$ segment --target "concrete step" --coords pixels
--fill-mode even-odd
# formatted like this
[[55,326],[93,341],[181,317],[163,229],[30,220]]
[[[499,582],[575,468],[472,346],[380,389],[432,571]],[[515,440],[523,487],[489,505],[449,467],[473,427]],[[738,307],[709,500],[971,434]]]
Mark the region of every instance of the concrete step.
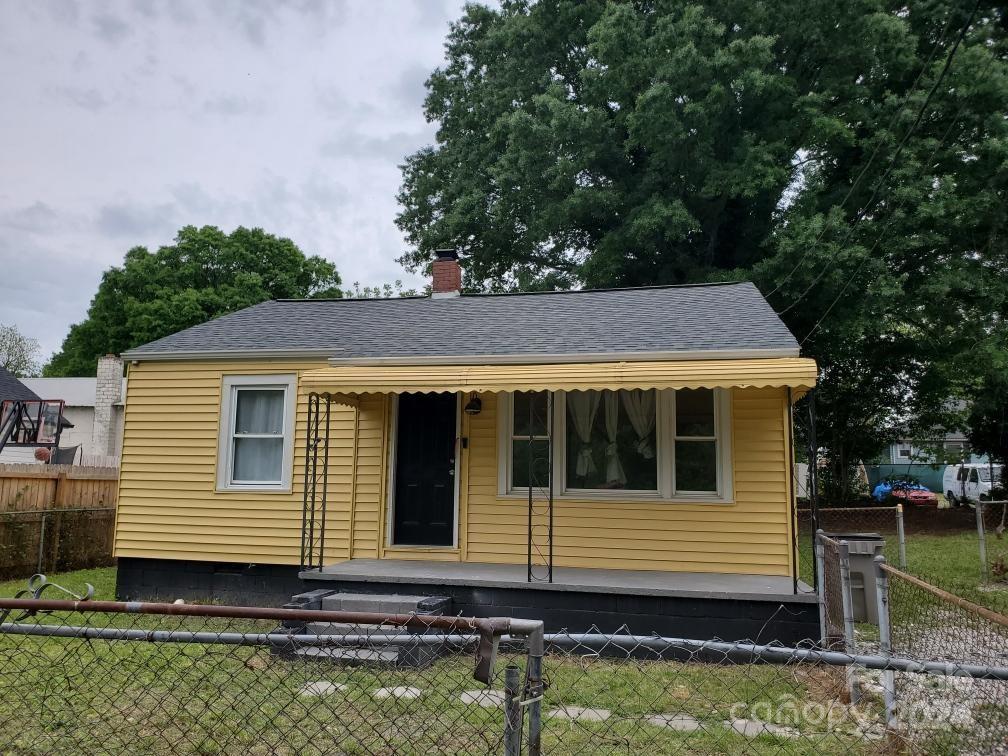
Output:
[[[302,647],[291,652],[282,650],[277,653],[290,657],[323,661],[350,666],[427,667],[443,653],[439,646],[416,643],[393,643],[385,639],[389,636],[408,634],[439,634],[434,631],[414,630],[378,624],[354,624],[343,622],[315,622],[285,621],[278,632],[315,635],[330,641],[332,645]],[[368,594],[319,589],[293,596],[285,608],[312,609],[349,612],[364,612],[388,615],[439,615],[448,613],[451,601],[450,597],[438,597],[396,594]],[[358,645],[340,645],[340,637],[347,635],[368,635],[368,647],[362,648]]]
[[345,592],[335,592],[321,598],[320,605],[323,610],[354,612],[371,612],[391,615],[400,614],[442,614],[447,610],[451,600],[447,597],[437,597],[396,594],[368,594]]

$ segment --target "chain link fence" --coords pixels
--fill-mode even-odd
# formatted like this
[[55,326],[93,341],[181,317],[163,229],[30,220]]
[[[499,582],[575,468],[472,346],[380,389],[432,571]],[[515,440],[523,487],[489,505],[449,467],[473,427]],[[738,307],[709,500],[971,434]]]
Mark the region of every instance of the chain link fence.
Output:
[[986,583],[1008,585],[1008,539],[1005,535],[1008,524],[1008,501],[996,500],[974,502],[980,561],[983,579]]
[[[786,647],[597,632],[542,634],[542,624],[529,620],[377,615],[210,606],[0,599],[0,752],[76,754],[396,754],[401,753],[504,754],[768,754],[933,752],[937,744],[954,752],[1000,733],[988,723],[1008,714],[1008,664],[969,664],[882,651],[851,653],[822,650],[817,643]],[[966,705],[988,717],[982,728],[975,718],[948,721],[934,714],[946,693],[934,681],[977,686]],[[919,681],[895,712],[870,680],[890,673]],[[851,698],[848,678],[852,668],[865,678],[857,700]]]

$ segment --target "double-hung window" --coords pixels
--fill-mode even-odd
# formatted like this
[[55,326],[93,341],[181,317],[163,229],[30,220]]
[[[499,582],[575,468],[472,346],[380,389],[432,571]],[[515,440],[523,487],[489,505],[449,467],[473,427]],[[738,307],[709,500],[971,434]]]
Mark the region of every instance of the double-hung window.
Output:
[[729,397],[727,391],[711,389],[654,390],[652,389],[556,392],[551,403],[547,392],[517,392],[501,397],[501,494],[520,494],[528,488],[530,459],[533,466],[532,487],[544,487],[543,477],[550,466],[547,415],[551,415],[553,487],[556,495],[568,497],[724,501],[731,499]]
[[218,462],[218,490],[290,491],[291,485],[296,379],[294,375],[264,375],[260,376],[225,376],[223,381]]

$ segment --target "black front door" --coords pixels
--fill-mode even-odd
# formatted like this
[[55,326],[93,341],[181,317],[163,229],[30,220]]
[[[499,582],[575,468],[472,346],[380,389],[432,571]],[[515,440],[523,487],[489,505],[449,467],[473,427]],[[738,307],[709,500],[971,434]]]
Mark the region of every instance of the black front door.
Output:
[[401,394],[398,400],[394,509],[392,541],[397,545],[452,546],[454,541],[454,490],[457,400],[455,394]]

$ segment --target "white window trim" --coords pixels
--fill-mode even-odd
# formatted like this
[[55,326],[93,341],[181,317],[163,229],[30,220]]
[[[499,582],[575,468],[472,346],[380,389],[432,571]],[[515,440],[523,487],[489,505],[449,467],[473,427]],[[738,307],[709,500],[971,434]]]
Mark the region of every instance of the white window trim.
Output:
[[[715,421],[718,432],[715,439],[717,459],[717,492],[674,492],[675,403],[673,390],[659,390],[656,405],[656,457],[658,468],[658,490],[615,490],[566,488],[566,465],[565,392],[555,391],[552,411],[553,443],[553,489],[555,499],[614,501],[651,501],[700,504],[733,504],[731,391],[723,389],[715,389]],[[501,392],[497,394],[498,466],[498,496],[505,498],[527,499],[528,488],[511,488],[513,408],[512,393]],[[537,497],[544,492],[536,491]]]
[[[218,446],[217,475],[216,491],[223,492],[291,493],[292,489],[293,453],[295,425],[297,374],[272,374],[268,375],[225,375],[222,380]],[[281,480],[260,483],[248,482],[232,482],[231,475],[233,459],[233,435],[235,398],[238,390],[252,388],[284,390],[283,444]]]

